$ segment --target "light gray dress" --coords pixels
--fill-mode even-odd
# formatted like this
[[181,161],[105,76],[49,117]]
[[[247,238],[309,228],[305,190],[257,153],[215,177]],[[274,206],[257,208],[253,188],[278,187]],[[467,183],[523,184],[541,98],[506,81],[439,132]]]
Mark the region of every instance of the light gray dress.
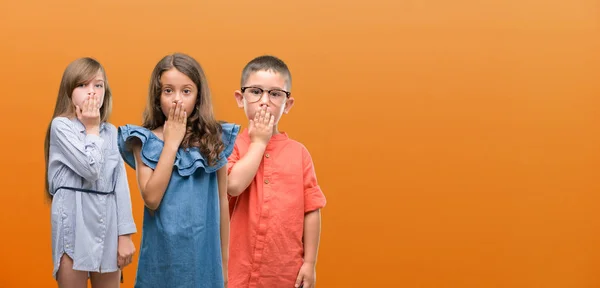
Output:
[[51,213],[52,235],[52,250],[54,266],[53,275],[56,278],[61,256],[65,253],[73,259],[73,270],[107,273],[117,271],[117,256],[118,236],[136,233],[136,226],[133,219],[129,189],[125,167],[117,146],[117,130],[111,123],[100,123],[100,136],[86,134],[84,125],[76,118],[56,117],[51,123],[48,172],[49,190],[53,196]]

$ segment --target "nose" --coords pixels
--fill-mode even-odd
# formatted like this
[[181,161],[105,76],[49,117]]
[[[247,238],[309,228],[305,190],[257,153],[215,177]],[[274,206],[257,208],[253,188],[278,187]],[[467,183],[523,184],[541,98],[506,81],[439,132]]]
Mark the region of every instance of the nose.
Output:
[[91,96],[95,95],[96,93],[95,88],[94,90],[94,85],[89,85],[88,88],[88,90],[87,94]]
[[182,100],[182,96],[180,92],[176,92],[174,96],[175,100],[176,101],[180,101]]
[[270,101],[268,91],[264,91],[262,95],[261,94],[260,103],[261,106],[265,105],[268,106]]

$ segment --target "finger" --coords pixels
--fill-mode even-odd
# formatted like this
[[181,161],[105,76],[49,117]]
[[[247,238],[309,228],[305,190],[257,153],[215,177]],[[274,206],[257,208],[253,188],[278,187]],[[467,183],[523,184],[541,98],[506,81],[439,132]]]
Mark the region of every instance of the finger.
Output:
[[124,263],[125,262],[123,258],[124,257],[118,256],[118,267],[123,268],[125,266]]
[[185,110],[183,113],[183,124],[186,125],[187,125],[187,113]]
[[175,108],[174,114],[174,118],[173,118],[175,122],[179,122],[180,111],[180,107],[181,107],[180,103],[177,103],[176,107]]
[[98,110],[100,105],[100,99],[98,95],[96,95],[98,94],[94,95],[94,100],[95,104],[94,102],[95,105],[93,106],[94,110]]
[[81,113],[82,114],[80,110],[80,107],[76,105],[75,110],[76,110],[76,114],[77,118],[81,120],[81,115],[82,117]]
[[250,120],[249,123],[249,129],[254,127],[254,120]]
[[268,124],[269,128],[272,128],[274,125],[274,115],[271,115],[270,120]]
[[90,96],[88,96],[85,102],[84,112],[87,112],[91,110],[90,108],[91,104],[91,100],[92,101]]
[[260,115],[260,111],[256,111],[254,119],[255,124],[258,120]]
[[181,123],[181,111],[182,105],[181,107],[181,102],[178,102],[177,105],[174,116],[175,122],[179,123],[180,121]]
[[184,123],[185,119],[185,116],[186,112],[183,106],[183,101],[181,101],[180,104],[180,110],[179,121],[182,123]]
[[92,96],[90,96],[90,98],[88,102],[88,112],[90,112],[94,111],[95,101],[94,97]]
[[88,100],[89,102],[89,97],[87,97],[82,104],[81,109],[82,115],[86,110],[87,112]]
[[299,273],[299,274],[296,280],[295,285],[296,288],[299,287],[300,287],[301,283],[302,285],[303,279],[303,274]]
[[96,97],[97,96],[93,95],[91,100],[90,109],[91,111],[95,111],[96,110],[97,102]]
[[264,123],[265,111],[266,110],[261,109],[260,115],[259,118],[258,124],[262,124]]
[[100,104],[99,97],[100,96],[96,95],[94,97],[94,104],[93,108],[94,114],[96,117],[99,116],[99,108]]
[[271,113],[267,111],[265,115],[264,124],[267,125],[269,124],[272,114]]
[[174,117],[175,110],[176,106],[176,102],[173,102],[169,111],[168,120],[172,120]]

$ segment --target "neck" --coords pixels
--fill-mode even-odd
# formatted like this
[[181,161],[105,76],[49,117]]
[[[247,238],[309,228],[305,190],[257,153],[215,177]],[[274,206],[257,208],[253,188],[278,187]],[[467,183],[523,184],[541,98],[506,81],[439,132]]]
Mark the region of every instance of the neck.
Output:
[[274,125],[273,130],[273,135],[276,135],[280,133],[278,129],[277,125]]

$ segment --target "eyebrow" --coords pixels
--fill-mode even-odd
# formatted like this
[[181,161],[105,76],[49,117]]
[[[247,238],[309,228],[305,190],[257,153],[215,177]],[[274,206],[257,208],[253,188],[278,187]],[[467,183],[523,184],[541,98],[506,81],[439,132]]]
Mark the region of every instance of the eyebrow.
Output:
[[265,87],[258,85],[250,85],[245,87],[250,88],[259,88],[265,90],[276,90],[287,91],[284,88],[276,87],[265,88]]
[[195,85],[193,84],[184,84],[180,86],[173,84],[168,83],[162,84],[161,82],[161,87],[176,87],[187,88],[187,87],[191,88],[195,88]]

